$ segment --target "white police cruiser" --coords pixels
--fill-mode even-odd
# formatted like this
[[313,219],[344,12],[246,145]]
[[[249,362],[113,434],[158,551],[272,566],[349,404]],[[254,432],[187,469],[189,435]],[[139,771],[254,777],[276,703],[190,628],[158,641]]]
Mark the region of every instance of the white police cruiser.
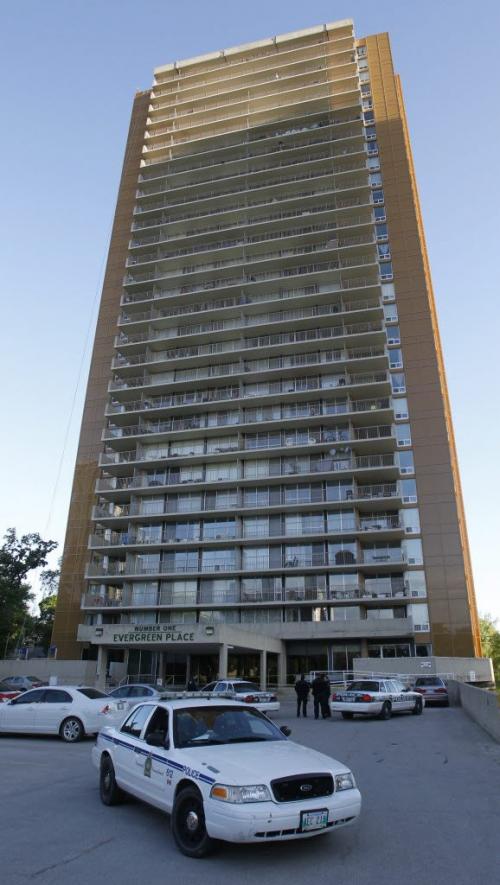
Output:
[[416,715],[420,715],[424,707],[424,701],[421,695],[406,688],[401,681],[393,679],[373,679],[359,679],[350,683],[345,690],[333,690],[330,702],[330,708],[332,712],[341,712],[344,719],[352,719],[355,713],[376,716],[386,720],[390,718],[393,712],[409,711]]
[[191,857],[202,857],[210,851],[215,840],[243,843],[305,838],[334,830],[354,821],[360,813],[361,797],[352,774],[346,766],[332,758],[287,740],[290,730],[284,726],[280,729],[255,707],[228,700],[187,698],[140,704],[130,713],[121,726],[105,728],[100,732],[92,752],[93,761],[100,773],[100,795],[104,805],[115,805],[128,793],[171,814],[171,826],[174,839],[181,852]]

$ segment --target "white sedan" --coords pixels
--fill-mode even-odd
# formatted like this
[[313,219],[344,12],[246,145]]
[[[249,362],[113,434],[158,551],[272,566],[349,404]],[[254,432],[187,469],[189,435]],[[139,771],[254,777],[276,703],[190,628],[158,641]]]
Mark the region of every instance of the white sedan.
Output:
[[60,686],[62,687],[45,687],[27,691],[12,700],[0,705],[0,733],[59,734],[64,741],[71,743],[78,741],[86,734],[94,734],[107,724],[122,721],[126,711],[125,703],[110,700],[104,693],[90,687]]
[[287,740],[288,728],[281,729],[253,707],[228,700],[189,699],[140,704],[131,712],[120,727],[107,727],[100,732],[92,752],[93,761],[100,774],[100,795],[104,805],[113,805],[130,794],[170,814],[173,838],[181,852],[191,857],[202,857],[210,851],[215,839],[245,844],[304,838],[333,831],[356,820],[360,813],[361,797],[352,774],[346,766],[330,757]]
[[423,712],[424,701],[420,694],[406,688],[400,681],[393,679],[358,679],[349,684],[345,690],[335,690],[332,694],[330,702],[330,708],[332,712],[341,712],[343,719],[352,719],[355,713],[376,716],[382,719],[389,719],[393,712],[408,711],[418,716]]
[[241,679],[226,679],[211,683],[204,688],[202,692],[209,692],[220,696],[229,697],[250,705],[263,712],[276,712],[280,710],[280,703],[275,694],[271,691],[261,690],[259,686],[251,682]]

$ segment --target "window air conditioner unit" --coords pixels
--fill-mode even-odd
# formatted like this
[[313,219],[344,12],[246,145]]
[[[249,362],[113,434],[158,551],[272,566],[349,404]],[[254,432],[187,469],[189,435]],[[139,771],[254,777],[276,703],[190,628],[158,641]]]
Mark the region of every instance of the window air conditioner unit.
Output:
[[417,496],[405,496],[402,498],[403,502],[404,503],[417,503]]
[[405,533],[410,534],[415,533],[416,529],[414,527],[410,526],[405,526]]
[[408,564],[415,565],[417,564],[417,559],[414,557],[409,557],[407,560]]

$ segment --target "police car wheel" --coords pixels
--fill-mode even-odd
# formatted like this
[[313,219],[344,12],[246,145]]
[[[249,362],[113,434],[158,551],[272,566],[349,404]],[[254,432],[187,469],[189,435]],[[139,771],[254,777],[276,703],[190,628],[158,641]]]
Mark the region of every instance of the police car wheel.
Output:
[[348,720],[352,720],[354,715],[352,712],[342,712],[341,714],[343,719]]
[[415,715],[421,715],[423,711],[423,703],[421,698],[418,698],[415,702],[415,704],[412,710],[412,714]]
[[84,730],[82,722],[77,717],[69,717],[62,722],[59,733],[61,738],[66,742],[72,743],[81,740],[84,734]]
[[387,720],[391,718],[392,712],[392,706],[389,701],[385,701],[382,706],[381,710],[379,714],[379,718],[383,720]]
[[124,793],[116,783],[114,767],[110,756],[104,756],[101,760],[99,786],[101,800],[104,805],[109,806],[115,805],[124,800]]
[[206,830],[204,810],[202,797],[196,788],[188,786],[181,790],[176,797],[173,808],[171,820],[171,827],[174,840],[181,853],[194,858],[200,858],[205,856],[213,849],[213,841],[208,835]]

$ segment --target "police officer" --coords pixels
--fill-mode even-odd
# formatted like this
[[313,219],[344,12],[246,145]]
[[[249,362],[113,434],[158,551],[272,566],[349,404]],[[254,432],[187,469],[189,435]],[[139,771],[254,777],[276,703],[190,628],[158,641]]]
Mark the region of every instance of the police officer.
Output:
[[314,715],[315,719],[319,719],[319,712],[321,708],[322,719],[330,717],[329,701],[330,687],[329,682],[324,674],[318,674],[312,684],[312,690],[314,701]]
[[304,674],[301,674],[299,679],[295,682],[295,690],[297,697],[297,718],[300,718],[301,709],[304,718],[307,718],[307,706],[310,689],[310,685],[305,679]]

